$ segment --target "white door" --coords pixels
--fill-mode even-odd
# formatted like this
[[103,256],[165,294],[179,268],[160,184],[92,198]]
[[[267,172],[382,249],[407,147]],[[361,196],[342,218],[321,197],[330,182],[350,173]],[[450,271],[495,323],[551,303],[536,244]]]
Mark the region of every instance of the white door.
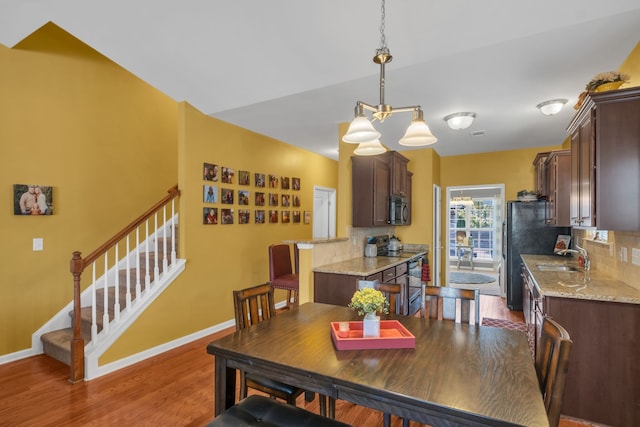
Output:
[[314,186],[313,224],[313,239],[336,238],[336,190],[334,189],[324,187]]
[[437,286],[441,286],[440,278],[440,274],[442,254],[441,212],[441,205],[442,201],[441,194],[441,187],[437,185],[434,185],[433,194],[433,233],[432,256],[431,275],[432,283]]

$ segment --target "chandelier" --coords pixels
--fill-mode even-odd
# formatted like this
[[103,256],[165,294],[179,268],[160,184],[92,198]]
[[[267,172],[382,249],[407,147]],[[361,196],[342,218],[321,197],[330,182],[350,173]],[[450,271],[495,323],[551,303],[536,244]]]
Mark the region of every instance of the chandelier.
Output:
[[[376,54],[373,58],[373,62],[380,65],[380,76],[379,80],[380,98],[379,104],[375,106],[358,100],[355,107],[355,116],[342,140],[347,143],[360,144],[353,153],[357,155],[374,155],[387,151],[381,144],[379,139],[381,135],[372,125],[372,121],[379,120],[381,123],[395,112],[413,112],[412,121],[405,134],[398,142],[403,146],[426,146],[434,143],[438,140],[431,132],[424,120],[420,105],[396,108],[385,103],[385,64],[391,62],[392,57],[386,44],[385,29],[385,0],[381,1],[381,19],[380,28],[381,38],[380,47],[376,50]],[[365,110],[372,113],[371,121],[366,117]]]

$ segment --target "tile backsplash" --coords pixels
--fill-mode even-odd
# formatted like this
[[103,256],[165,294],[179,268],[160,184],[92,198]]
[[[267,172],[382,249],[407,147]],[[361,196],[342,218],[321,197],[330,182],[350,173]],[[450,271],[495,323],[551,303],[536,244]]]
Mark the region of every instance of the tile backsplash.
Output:
[[[591,269],[605,274],[632,286],[640,291],[640,265],[633,264],[633,249],[640,252],[640,232],[608,231],[608,242],[600,242],[589,239],[592,233],[588,230],[574,229],[572,233],[574,242],[588,251],[591,261]],[[626,251],[626,262],[624,254]]]

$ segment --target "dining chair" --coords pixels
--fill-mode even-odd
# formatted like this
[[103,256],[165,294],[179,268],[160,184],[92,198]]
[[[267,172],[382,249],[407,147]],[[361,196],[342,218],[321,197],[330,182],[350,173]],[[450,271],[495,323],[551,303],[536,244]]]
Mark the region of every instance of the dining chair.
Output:
[[545,316],[542,324],[541,335],[536,354],[535,366],[550,426],[554,427],[558,426],[561,410],[565,383],[569,362],[572,344],[569,334],[560,324],[549,317]]
[[[273,288],[287,290],[287,308],[298,303],[299,286],[298,267],[298,258],[296,250],[296,272],[293,271],[292,266],[290,247],[288,244],[275,244],[269,246],[269,267],[270,281]],[[293,295],[293,304],[292,302]]]
[[471,301],[474,301],[474,315],[475,325],[479,325],[480,314],[479,305],[479,290],[451,288],[452,287],[429,286],[425,286],[425,298],[429,305],[429,318],[456,321],[457,301],[460,300],[460,315],[459,322],[471,324],[471,320],[470,311]]
[[[274,296],[274,290],[270,282],[244,289],[233,291],[235,321],[237,330],[243,330],[270,318],[276,315]],[[259,375],[240,371],[240,400],[247,398],[248,389],[251,388],[267,394],[272,397],[279,398],[294,406],[296,405],[296,398],[306,390]],[[327,409],[325,396],[319,394],[320,411],[321,415],[326,416]],[[307,392],[305,397],[308,402],[313,400],[313,393]],[[332,405],[332,415],[334,410]]]

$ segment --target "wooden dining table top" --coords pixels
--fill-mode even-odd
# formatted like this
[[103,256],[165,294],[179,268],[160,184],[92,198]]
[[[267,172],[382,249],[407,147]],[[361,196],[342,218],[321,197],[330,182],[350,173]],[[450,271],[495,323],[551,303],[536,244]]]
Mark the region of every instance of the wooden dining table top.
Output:
[[209,344],[206,351],[216,357],[216,414],[222,411],[223,397],[217,393],[235,393],[235,381],[223,381],[224,369],[235,368],[262,373],[301,387],[432,425],[511,425],[544,426],[548,424],[533,362],[525,334],[511,330],[414,317],[388,315],[382,317],[400,321],[416,338],[416,348],[395,349],[336,350],[330,331],[330,322],[361,320],[354,311],[346,307],[315,303],[306,303],[250,328],[236,332]]

